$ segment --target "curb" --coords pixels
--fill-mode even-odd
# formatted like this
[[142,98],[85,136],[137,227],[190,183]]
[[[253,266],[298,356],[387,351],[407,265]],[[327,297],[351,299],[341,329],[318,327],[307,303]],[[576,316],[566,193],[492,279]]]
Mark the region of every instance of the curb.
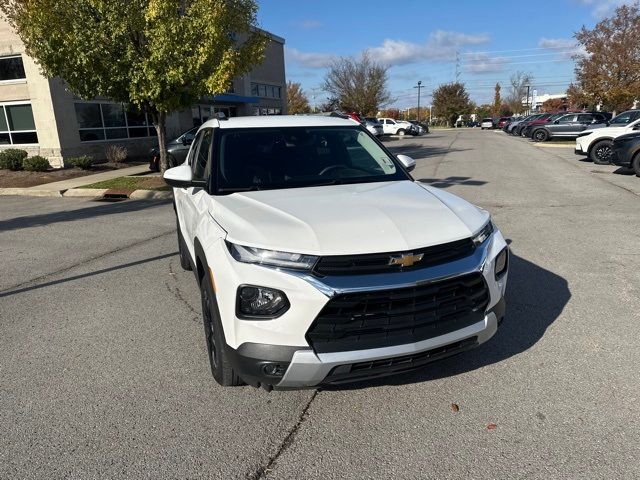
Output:
[[38,189],[34,189],[31,187],[27,188],[0,188],[0,195],[28,196],[39,197],[62,197],[64,191],[54,190]]
[[[59,198],[64,197],[87,198],[103,198],[109,189],[92,189],[74,188],[60,191],[56,190],[51,190],[27,188],[0,188],[0,196],[19,196],[42,197],[55,197]],[[141,189],[125,194],[127,198],[134,200],[165,200],[173,198],[173,191],[165,191],[145,190]]]
[[534,146],[541,148],[568,148],[575,149],[575,145],[564,145],[566,144],[561,145],[555,144],[557,145],[551,144],[544,144],[540,142],[536,143],[534,143]]
[[73,189],[66,190],[63,194],[64,197],[102,197],[107,190],[108,189],[93,189],[71,188]]

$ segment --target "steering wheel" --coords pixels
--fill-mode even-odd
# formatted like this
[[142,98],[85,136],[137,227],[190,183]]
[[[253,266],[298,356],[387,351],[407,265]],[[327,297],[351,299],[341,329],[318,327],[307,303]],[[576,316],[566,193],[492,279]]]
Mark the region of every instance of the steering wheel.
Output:
[[338,169],[342,169],[349,168],[345,166],[339,164],[335,164],[326,167],[321,170],[318,175],[322,176],[331,171]]

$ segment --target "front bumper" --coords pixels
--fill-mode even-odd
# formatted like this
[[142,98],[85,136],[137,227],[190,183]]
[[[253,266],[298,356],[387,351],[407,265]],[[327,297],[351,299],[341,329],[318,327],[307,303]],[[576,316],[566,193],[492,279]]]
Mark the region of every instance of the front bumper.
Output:
[[[218,287],[217,295],[228,345],[227,350],[237,374],[251,385],[279,389],[313,387],[325,384],[344,383],[398,373],[418,368],[425,364],[466,350],[487,341],[496,333],[498,324],[504,316],[504,292],[506,287],[507,273],[496,281],[494,269],[495,256],[507,245],[499,231],[495,231],[491,238],[477,248],[472,255],[448,263],[422,269],[388,274],[341,276],[318,278],[306,272],[294,272],[238,263],[232,260],[231,269],[217,269],[216,280]],[[486,283],[489,297],[482,320],[443,334],[411,343],[373,348],[323,353],[316,352],[307,341],[306,334],[323,307],[336,295],[352,292],[374,292],[432,283],[473,273],[481,273]],[[258,284],[281,289],[289,298],[292,307],[282,317],[265,321],[249,321],[238,319],[231,308],[229,294],[220,291],[229,288],[235,295],[236,283],[252,276]],[[227,273],[235,269],[236,276],[223,276],[222,272]]]

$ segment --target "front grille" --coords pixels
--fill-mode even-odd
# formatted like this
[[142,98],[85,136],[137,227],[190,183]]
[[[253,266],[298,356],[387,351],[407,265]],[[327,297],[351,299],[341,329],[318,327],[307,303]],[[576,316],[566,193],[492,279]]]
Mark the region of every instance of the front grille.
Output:
[[477,336],[466,339],[429,350],[415,354],[370,361],[351,364],[341,365],[333,368],[323,382],[325,384],[336,384],[374,378],[387,375],[405,373],[422,367],[431,362],[463,352],[477,345]]
[[489,301],[488,287],[479,272],[419,286],[362,293],[351,293],[336,296],[327,303],[312,324],[306,335],[308,342],[317,353],[323,353],[369,349],[412,343],[448,333],[481,321]]
[[465,257],[473,253],[475,246],[471,238],[410,251],[414,255],[424,254],[422,260],[409,267],[403,267],[399,265],[389,265],[390,260],[393,255],[400,255],[406,252],[393,252],[357,255],[331,256],[320,257],[314,269],[314,273],[321,276],[340,275],[353,275],[403,271],[436,265]]

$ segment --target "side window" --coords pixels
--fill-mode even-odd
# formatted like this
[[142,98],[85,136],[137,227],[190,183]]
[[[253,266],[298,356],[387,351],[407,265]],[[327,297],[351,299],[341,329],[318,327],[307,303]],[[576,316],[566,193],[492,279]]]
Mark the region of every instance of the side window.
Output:
[[562,124],[570,123],[575,121],[576,117],[575,115],[568,115],[563,117],[562,116],[559,120],[559,123]]
[[580,114],[582,115],[578,115],[578,122],[581,123],[589,123],[595,118],[591,115],[585,114]]
[[395,125],[395,121],[392,120],[388,120],[387,122],[392,125]]
[[213,135],[213,129],[205,129],[200,132],[198,136],[199,143],[198,143],[197,148],[192,164],[193,178],[201,180],[206,178],[210,171],[209,162],[209,156]]

